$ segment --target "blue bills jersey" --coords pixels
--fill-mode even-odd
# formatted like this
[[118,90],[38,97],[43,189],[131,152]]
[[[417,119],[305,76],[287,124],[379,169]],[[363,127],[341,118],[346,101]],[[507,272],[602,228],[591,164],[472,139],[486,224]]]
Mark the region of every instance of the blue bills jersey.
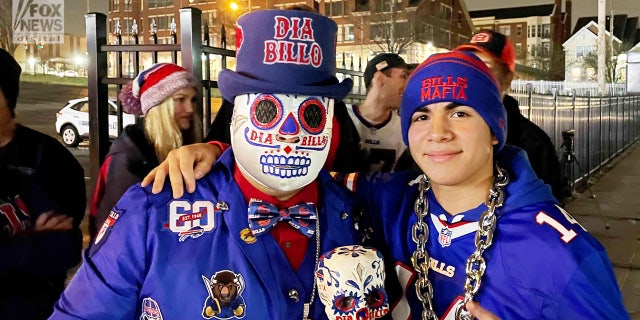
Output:
[[[178,199],[172,199],[170,188],[157,195],[137,185],[130,188],[116,205],[90,248],[84,253],[84,262],[57,303],[52,319],[303,319],[303,305],[311,300],[316,259],[316,234],[312,238],[303,262],[298,271],[294,271],[274,238],[268,232],[256,238],[248,227],[247,204],[237,185],[232,179],[233,154],[230,150],[225,153],[206,177],[197,181],[197,191]],[[360,237],[354,226],[353,212],[354,206],[353,195],[336,185],[327,172],[322,171],[318,179],[321,190],[318,218],[321,253],[339,246],[360,243]],[[314,319],[326,319],[323,306],[316,293],[310,309],[310,317]]]
[[[492,244],[484,253],[487,265],[476,300],[485,308],[504,319],[628,319],[610,261],[602,245],[590,235],[566,212],[557,206],[549,187],[536,178],[523,152],[516,148],[507,146],[500,154],[497,162],[511,174],[503,207],[496,210],[497,224]],[[411,257],[416,248],[410,231],[416,220],[413,203],[418,196],[417,174],[397,173],[370,177],[357,180],[356,192],[366,200],[372,226],[376,233],[372,240],[385,256],[387,270],[395,270],[388,275],[387,287],[393,306],[391,313],[394,319],[419,319],[422,306],[415,294],[416,273],[411,263]],[[430,255],[428,276],[433,285],[435,309],[439,319],[455,319],[455,311],[463,301],[466,261],[475,249],[475,237],[480,216],[487,207],[483,204],[466,212],[450,215],[438,203],[433,193],[428,191],[429,213],[425,220],[429,227],[429,238],[426,249]]]

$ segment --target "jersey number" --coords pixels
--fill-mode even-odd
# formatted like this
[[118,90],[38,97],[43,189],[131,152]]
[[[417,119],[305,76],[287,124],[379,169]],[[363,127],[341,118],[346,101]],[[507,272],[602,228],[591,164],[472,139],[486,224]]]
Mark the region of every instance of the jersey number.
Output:
[[548,215],[544,212],[539,212],[536,216],[536,222],[540,225],[546,223],[557,231],[562,235],[561,238],[565,243],[568,243],[576,237],[577,233],[572,229],[568,229],[561,224],[560,222]]

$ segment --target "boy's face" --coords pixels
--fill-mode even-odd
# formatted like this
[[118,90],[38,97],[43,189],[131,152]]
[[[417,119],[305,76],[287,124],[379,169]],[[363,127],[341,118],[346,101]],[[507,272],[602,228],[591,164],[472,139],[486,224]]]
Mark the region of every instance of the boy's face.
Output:
[[498,140],[491,132],[483,118],[473,108],[446,102],[440,102],[428,105],[418,110],[412,115],[408,135],[409,148],[414,160],[430,179],[432,184],[444,186],[457,186],[474,185],[493,175],[493,146],[497,144]]
[[334,99],[310,96],[279,94],[245,94],[235,98],[231,127],[231,142],[237,163],[244,174],[270,189],[278,191],[292,191],[302,188],[316,179],[327,158],[331,139]]

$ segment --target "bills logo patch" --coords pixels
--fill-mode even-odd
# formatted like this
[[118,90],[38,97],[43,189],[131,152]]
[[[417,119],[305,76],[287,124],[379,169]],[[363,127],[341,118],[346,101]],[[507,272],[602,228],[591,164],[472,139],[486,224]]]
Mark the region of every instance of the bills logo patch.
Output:
[[447,247],[451,245],[452,232],[449,228],[445,227],[443,227],[440,231],[438,238],[438,240],[442,247]]
[[169,222],[164,226],[174,233],[178,234],[180,243],[189,238],[197,238],[201,236],[206,232],[210,232],[215,228],[214,205],[211,201],[200,200],[193,203],[185,200],[176,200],[169,203]]
[[95,240],[94,245],[97,245],[111,229],[122,213],[116,211],[115,207],[114,210],[110,211],[109,215],[103,224],[97,235]]

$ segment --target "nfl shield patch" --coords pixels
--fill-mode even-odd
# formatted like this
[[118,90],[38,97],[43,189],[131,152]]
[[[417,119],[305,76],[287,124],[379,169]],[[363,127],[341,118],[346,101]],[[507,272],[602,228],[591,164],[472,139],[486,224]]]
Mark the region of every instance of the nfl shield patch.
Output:
[[447,227],[445,225],[440,231],[438,238],[438,240],[442,247],[446,247],[450,246],[451,242],[452,231]]

